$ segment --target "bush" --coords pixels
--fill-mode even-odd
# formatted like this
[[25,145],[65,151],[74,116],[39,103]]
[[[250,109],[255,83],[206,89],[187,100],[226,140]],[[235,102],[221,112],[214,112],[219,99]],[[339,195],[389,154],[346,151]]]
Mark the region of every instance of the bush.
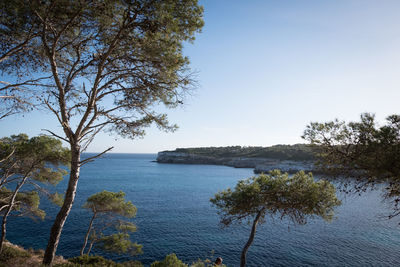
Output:
[[120,263],[123,265],[121,266],[128,267],[142,267],[144,266],[140,263],[142,262],[136,261],[126,261],[128,262],[124,262]]
[[175,254],[170,254],[169,256],[168,254],[162,262],[157,261],[151,264],[151,267],[188,267],[188,265],[183,263],[181,260],[179,260]]
[[92,267],[98,267],[96,266],[103,267],[143,267],[143,266],[140,262],[136,261],[129,261],[121,263],[117,263],[111,260],[106,259],[103,257],[95,255],[95,256],[84,255],[82,256],[81,256],[69,259],[69,262],[73,263],[73,265],[57,265],[57,267],[81,266]]
[[100,256],[94,256],[84,255],[82,256],[81,256],[69,259],[69,261],[75,264],[77,264],[87,266],[106,266],[118,267],[122,266],[110,260],[108,260]]
[[[214,265],[210,259],[204,259],[206,260],[199,259],[195,262],[193,262],[190,266],[184,263],[180,260],[177,258],[176,254],[170,254],[165,257],[163,261],[157,261],[152,263],[150,267],[210,267],[214,266]],[[221,265],[221,267],[226,267],[225,265]]]
[[30,257],[30,254],[27,252],[23,250],[9,246],[4,246],[3,249],[2,253],[0,255],[0,262],[5,262],[11,259],[16,258],[25,258]]

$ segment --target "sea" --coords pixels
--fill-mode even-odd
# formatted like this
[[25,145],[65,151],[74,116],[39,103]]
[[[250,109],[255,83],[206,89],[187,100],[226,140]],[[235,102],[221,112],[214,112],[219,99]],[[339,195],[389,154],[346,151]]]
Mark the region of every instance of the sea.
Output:
[[[78,256],[90,218],[90,212],[81,208],[88,196],[103,190],[126,192],[126,199],[131,201],[137,208],[137,216],[131,220],[139,229],[131,235],[132,240],[143,245],[143,254],[139,256],[122,255],[105,253],[95,247],[93,253],[118,261],[139,260],[146,266],[157,260],[162,260],[166,255],[174,253],[183,261],[188,264],[199,259],[222,257],[226,266],[239,266],[241,251],[250,234],[250,226],[246,223],[221,228],[216,208],[212,206],[209,200],[216,193],[229,187],[234,187],[239,180],[254,176],[252,169],[209,165],[162,164],[155,162],[157,154],[114,154],[106,155],[82,167],[76,198],[73,207],[64,227],[57,253],[67,258]],[[381,199],[382,190],[376,189],[359,195],[338,193],[343,205],[336,209],[334,221],[328,222],[318,218],[310,219],[306,225],[295,225],[289,221],[278,217],[267,217],[266,222],[259,226],[253,243],[248,252],[246,265],[251,267],[270,266],[400,266],[400,218],[386,219],[392,207]],[[26,248],[45,249],[49,235],[50,228],[59,208],[43,198],[40,207],[46,211],[47,215],[44,221],[34,221],[28,218],[10,217],[8,226],[7,239]],[[64,192],[67,184],[66,179],[50,190]],[[86,153],[84,157],[92,156]]]

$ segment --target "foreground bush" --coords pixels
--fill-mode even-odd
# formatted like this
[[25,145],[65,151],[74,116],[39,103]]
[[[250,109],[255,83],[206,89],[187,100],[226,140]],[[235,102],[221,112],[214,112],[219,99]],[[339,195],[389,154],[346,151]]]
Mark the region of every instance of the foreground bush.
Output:
[[[25,250],[20,247],[7,242],[2,253],[0,255],[0,267],[23,267],[27,266],[32,267],[44,267],[41,263],[44,252],[43,250],[36,250],[31,249]],[[82,255],[84,256],[75,257],[67,260],[59,256],[56,257],[56,261],[53,267],[144,267],[139,261],[130,261],[118,263],[100,256],[96,256]],[[184,263],[174,254],[169,254],[161,261],[156,261],[151,264],[151,267],[213,267],[214,265],[210,259],[204,259],[206,260],[199,259],[195,262],[189,265]],[[225,265],[221,265],[221,267],[226,267]]]
[[[214,266],[214,265],[211,260],[207,259],[203,260],[199,259],[195,262],[190,265],[190,266],[184,263],[180,260],[177,258],[176,254],[170,254],[165,257],[163,261],[157,261],[151,264],[151,267],[210,267]],[[224,265],[219,265],[222,267],[227,267]]]
[[26,258],[30,256],[31,255],[27,252],[23,250],[18,249],[10,246],[5,246],[0,256],[0,262],[6,262],[12,259],[17,258]]
[[92,267],[90,266],[96,267],[98,266],[103,267],[101,266],[108,267],[143,267],[143,266],[140,262],[136,261],[130,261],[121,263],[117,263],[111,260],[106,259],[100,256],[92,256],[85,255],[81,256],[69,259],[69,260],[72,264],[68,265],[68,264],[60,266],[61,265],[57,265],[57,267],[81,266]]
[[157,261],[151,264],[151,267],[188,267],[188,265],[183,263],[181,260],[179,260],[175,254],[170,254],[165,257],[163,261],[159,262],[160,261]]

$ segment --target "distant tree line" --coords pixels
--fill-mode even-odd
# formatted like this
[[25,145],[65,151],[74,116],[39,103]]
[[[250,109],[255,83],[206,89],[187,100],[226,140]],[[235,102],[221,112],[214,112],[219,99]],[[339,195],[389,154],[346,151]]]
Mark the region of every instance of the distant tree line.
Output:
[[306,144],[296,144],[294,145],[276,145],[268,147],[254,146],[238,146],[216,147],[183,148],[177,148],[174,152],[179,152],[220,158],[221,157],[235,157],[258,158],[269,158],[281,160],[314,160],[318,148],[310,146]]

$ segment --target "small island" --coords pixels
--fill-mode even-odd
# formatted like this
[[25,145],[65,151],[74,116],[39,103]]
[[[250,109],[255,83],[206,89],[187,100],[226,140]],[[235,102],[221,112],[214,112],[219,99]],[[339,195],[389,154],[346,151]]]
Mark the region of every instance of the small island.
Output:
[[305,144],[297,144],[293,145],[276,145],[268,147],[242,146],[214,147],[184,148],[178,148],[172,151],[165,151],[159,152],[157,157],[156,162],[161,163],[188,164],[223,165],[238,168],[254,168],[254,173],[264,173],[277,168],[285,172],[294,173],[300,170],[308,172],[319,172],[315,166],[315,157],[316,153],[315,148]]

